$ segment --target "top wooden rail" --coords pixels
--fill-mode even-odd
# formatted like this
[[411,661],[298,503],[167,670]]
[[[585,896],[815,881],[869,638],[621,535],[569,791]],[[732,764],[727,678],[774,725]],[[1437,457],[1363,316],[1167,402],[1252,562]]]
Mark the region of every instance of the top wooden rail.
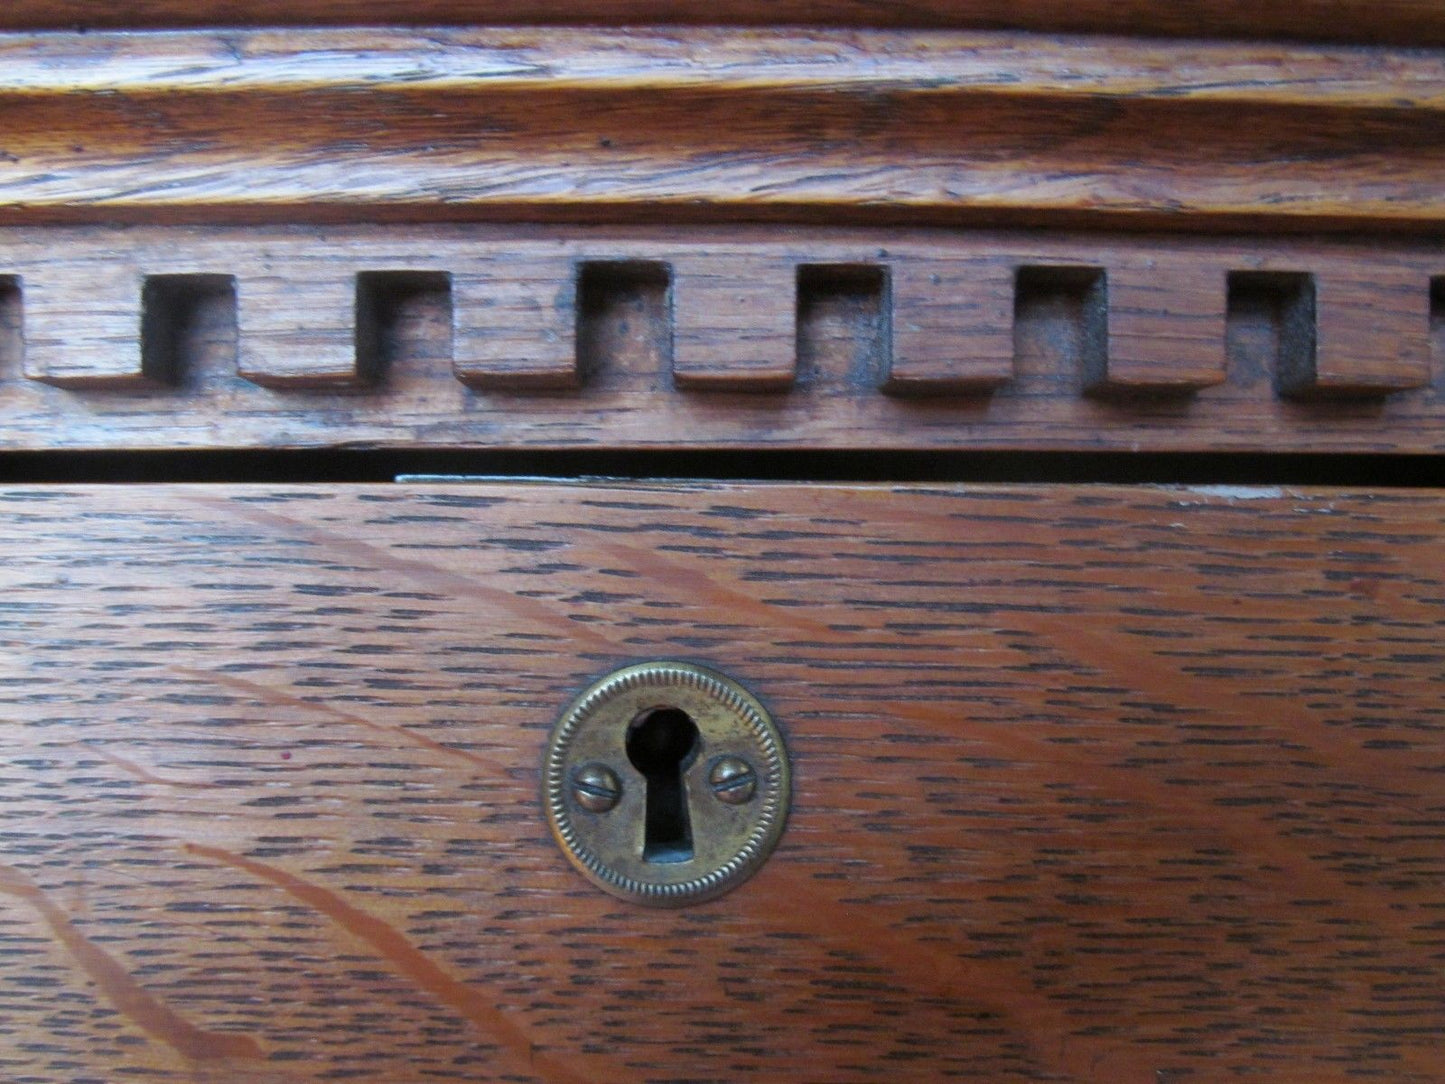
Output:
[[1269,43],[1192,42],[951,30],[679,28],[329,28],[322,29],[0,34],[0,220],[16,224],[68,221],[214,222],[459,219],[601,221],[780,221],[821,223],[1091,225],[1201,230],[1223,228],[1441,231],[1445,215],[1445,57],[1433,51]]
[[1130,42],[989,32],[909,32],[837,29],[755,31],[706,28],[675,32],[590,28],[500,28],[405,30],[297,28],[279,31],[14,35],[0,38],[0,94],[49,95],[65,94],[290,93],[327,91],[454,92],[478,94],[666,92],[706,89],[720,93],[881,93],[938,98],[965,95],[1036,100],[1120,99],[1195,103],[1445,112],[1445,58],[1428,52],[1381,51],[1365,55],[1355,48],[1212,42]]

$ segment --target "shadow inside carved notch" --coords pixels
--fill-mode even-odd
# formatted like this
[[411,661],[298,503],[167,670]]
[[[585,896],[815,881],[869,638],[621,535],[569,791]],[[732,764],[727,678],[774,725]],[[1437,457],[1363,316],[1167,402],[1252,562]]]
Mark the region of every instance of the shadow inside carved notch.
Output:
[[1313,275],[1297,272],[1250,272],[1230,272],[1228,279],[1229,364],[1232,369],[1237,362],[1242,373],[1259,368],[1259,358],[1240,356],[1240,337],[1233,332],[1237,326],[1253,324],[1258,331],[1267,328],[1267,368],[1272,371],[1275,388],[1281,395],[1300,395],[1312,390],[1315,382],[1316,332],[1316,307]]
[[578,271],[576,340],[578,377],[583,380],[597,373],[624,372],[658,375],[672,372],[673,330],[671,299],[671,268],[663,262],[629,261],[589,261],[581,264]]
[[886,266],[869,264],[810,264],[797,267],[797,381],[808,383],[821,371],[847,375],[848,382],[875,388],[887,379],[891,354],[889,279]]
[[394,367],[430,369],[433,364],[449,365],[453,352],[452,283],[450,274],[433,271],[367,271],[356,275],[356,364],[358,381],[369,384],[378,382]]
[[13,275],[0,275],[0,376],[20,370],[23,354],[23,300],[20,277]]
[[180,383],[188,373],[212,370],[233,371],[237,362],[237,307],[235,278],[218,274],[165,274],[146,276],[142,292],[141,347],[142,375],[149,383],[172,385]]
[[1091,390],[1107,388],[1108,364],[1108,297],[1106,272],[1101,268],[1089,266],[1025,266],[1018,269],[1015,292],[1014,345],[1016,370],[1058,387],[1078,387]]

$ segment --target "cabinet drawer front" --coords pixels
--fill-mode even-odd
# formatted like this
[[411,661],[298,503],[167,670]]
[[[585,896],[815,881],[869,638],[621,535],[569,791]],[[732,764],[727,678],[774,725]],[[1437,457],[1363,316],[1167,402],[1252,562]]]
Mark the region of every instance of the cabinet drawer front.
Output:
[[[486,483],[466,486],[26,488],[0,492],[0,683],[5,723],[0,729],[0,1074],[11,1080],[673,1080],[1066,1079],[1154,1082],[1233,1078],[1433,1080],[1445,1058],[1441,926],[1445,905],[1445,494],[1206,489]],[[792,818],[776,852],[752,880],[717,901],[678,911],[643,910],[599,893],[572,871],[549,837],[540,802],[542,748],[559,711],[578,690],[616,665],[651,659],[694,661],[731,674],[766,704],[786,736],[794,771]]]

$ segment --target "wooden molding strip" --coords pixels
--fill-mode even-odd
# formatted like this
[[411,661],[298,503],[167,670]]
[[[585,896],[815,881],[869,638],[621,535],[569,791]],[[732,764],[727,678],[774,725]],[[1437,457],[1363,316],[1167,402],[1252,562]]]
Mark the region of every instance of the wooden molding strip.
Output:
[[1436,0],[1300,0],[1253,3],[1242,0],[933,0],[575,0],[376,0],[365,4],[352,0],[130,0],[123,4],[100,4],[92,0],[11,0],[0,9],[0,29],[210,26],[511,24],[515,23],[788,25],[797,24],[932,28],[1018,29],[1035,31],[1161,35],[1194,38],[1222,36],[1400,44],[1410,46],[1445,44],[1445,11]]
[[981,232],[513,227],[28,229],[0,230],[0,445],[12,448],[239,447],[379,443],[407,446],[946,447],[1432,451],[1445,450],[1445,246]]
[[1431,53],[1318,46],[1208,42],[1181,43],[979,32],[908,32],[860,29],[754,31],[703,27],[667,33],[649,30],[489,28],[405,30],[299,28],[276,31],[0,35],[0,94],[275,94],[370,90],[400,93],[456,92],[477,95],[579,92],[653,94],[703,89],[719,92],[939,95],[975,94],[1015,98],[1110,99],[1445,111],[1445,66]]
[[128,34],[15,34],[0,36],[0,99],[6,131],[0,154],[0,218],[13,223],[66,219],[234,221],[375,216],[636,219],[669,207],[694,217],[780,216],[837,223],[891,212],[947,222],[992,215],[1023,221],[1053,215],[1169,221],[1186,228],[1244,219],[1271,227],[1441,228],[1445,223],[1445,67],[1436,53],[1295,46],[1041,38],[1015,34],[870,30],[756,31],[703,28],[673,31],[432,29],[425,32],[339,29]]

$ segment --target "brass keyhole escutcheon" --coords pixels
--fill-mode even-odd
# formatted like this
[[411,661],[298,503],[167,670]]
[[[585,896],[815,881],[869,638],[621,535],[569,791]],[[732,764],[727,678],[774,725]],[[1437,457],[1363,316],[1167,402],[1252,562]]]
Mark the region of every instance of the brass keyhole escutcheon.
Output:
[[716,898],[747,879],[768,856],[783,831],[790,794],[790,771],[780,733],[764,707],[741,685],[715,670],[687,663],[660,661],[622,667],[593,683],[565,708],[551,736],[544,766],[544,801],[551,830],[564,852],[585,877],[613,895],[644,904],[670,907]]

